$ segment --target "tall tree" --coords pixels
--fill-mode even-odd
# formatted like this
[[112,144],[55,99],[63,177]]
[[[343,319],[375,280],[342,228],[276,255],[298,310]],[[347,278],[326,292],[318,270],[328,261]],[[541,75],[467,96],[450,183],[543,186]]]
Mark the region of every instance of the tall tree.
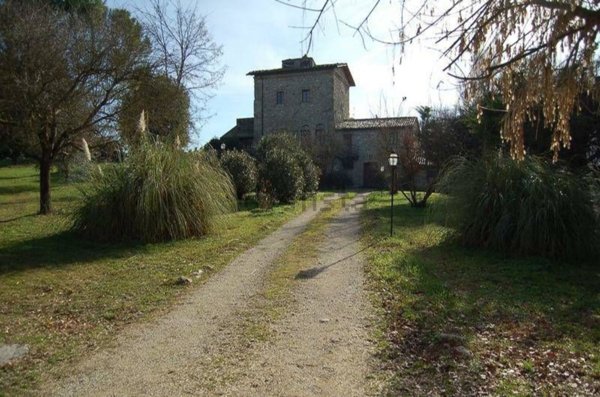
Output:
[[205,109],[206,103],[212,96],[212,90],[221,82],[225,69],[220,64],[222,53],[222,46],[215,43],[207,27],[206,18],[200,14],[195,3],[186,7],[178,0],[148,0],[149,8],[140,11],[146,33],[152,42],[153,50],[153,61],[157,72],[169,78],[182,88],[186,89],[191,97],[195,99],[196,113],[200,115]]
[[[362,37],[401,48],[419,39],[431,38],[444,47],[443,53],[449,60],[445,69],[452,75],[466,82],[467,92],[471,98],[479,99],[486,92],[499,92],[507,108],[503,122],[502,139],[510,144],[510,151],[513,158],[522,159],[525,154],[524,125],[531,120],[535,120],[537,109],[542,109],[546,126],[553,131],[549,147],[556,159],[561,148],[571,145],[570,118],[577,105],[578,94],[590,91],[598,95],[595,83],[598,61],[598,35],[600,28],[600,3],[596,0],[420,0],[396,0],[401,8],[398,27],[390,28],[390,39],[384,39],[373,34],[369,25],[385,2],[374,0],[372,8],[366,15],[359,15],[356,22],[345,24],[354,28]],[[316,13],[315,22],[306,39],[310,47],[315,29],[325,12],[333,9],[334,0],[319,0],[321,7],[305,8]],[[469,72],[461,74],[461,68],[465,63],[472,65]]]
[[143,110],[147,118],[147,129],[149,133],[156,137],[173,142],[178,139],[181,144],[185,146],[189,143],[190,117],[190,100],[186,90],[171,79],[162,75],[155,75],[148,71],[143,71],[136,82],[132,84],[131,88],[122,101],[122,110],[119,116],[119,130],[126,143],[130,145],[136,144],[139,138],[138,126],[140,115]]
[[72,12],[89,12],[95,9],[103,8],[104,4],[102,0],[49,0],[52,5],[59,8]]
[[17,134],[24,145],[27,155],[36,159],[40,166],[40,214],[51,213],[50,171],[54,161],[65,149],[75,144],[84,134],[107,135],[107,127],[114,123],[120,100],[126,92],[128,84],[140,67],[147,64],[149,44],[143,37],[141,26],[134,21],[126,11],[100,8],[84,17],[78,13],[71,13],[43,2],[24,2],[9,0],[0,3],[0,87],[0,107],[1,123],[9,126],[12,133]]

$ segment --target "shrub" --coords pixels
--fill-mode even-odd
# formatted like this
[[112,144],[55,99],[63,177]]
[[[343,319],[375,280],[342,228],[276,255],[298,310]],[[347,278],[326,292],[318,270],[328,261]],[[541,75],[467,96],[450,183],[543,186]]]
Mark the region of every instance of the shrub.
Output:
[[303,150],[302,149],[298,140],[291,135],[287,133],[273,133],[265,136],[261,139],[257,148],[257,157],[259,160],[265,159],[272,150],[277,149],[289,151],[293,153],[297,153]]
[[261,187],[257,193],[256,198],[257,204],[259,208],[264,210],[273,208],[274,203],[274,199],[271,193],[271,189],[269,185],[268,181],[260,184]]
[[95,175],[89,187],[84,190],[84,203],[75,214],[73,229],[91,238],[106,241],[136,240],[146,242],[166,241],[204,235],[214,229],[217,224],[218,216],[235,208],[236,202],[233,186],[229,177],[212,154],[205,152],[190,154],[164,145],[145,142],[139,147],[132,151],[125,162],[106,169]]
[[555,166],[551,166],[541,159],[530,157],[520,162],[504,157],[494,156],[474,161],[460,158],[453,161],[444,174],[438,187],[449,195],[448,210],[455,215],[454,220],[463,242],[467,245],[487,247],[513,253],[539,255],[554,258],[587,258],[597,250],[598,222],[594,212],[589,187],[585,180]]
[[590,169],[587,176],[587,180],[589,181],[590,188],[592,195],[592,200],[597,211],[600,212],[600,170]]
[[301,197],[305,198],[315,193],[318,187],[318,170],[310,157],[302,148],[297,140],[289,134],[279,133],[264,136],[259,144],[257,151],[259,162],[259,179],[261,183],[260,190],[269,189],[271,196],[280,202],[289,203]]
[[261,164],[260,169],[260,178],[264,189],[270,189],[271,196],[281,203],[290,203],[296,200],[302,195],[304,186],[303,170],[300,166],[297,158],[291,151],[275,148],[270,151]]
[[303,174],[303,180],[304,182],[301,196],[304,199],[311,197],[317,192],[319,184],[319,169],[312,160],[307,154],[303,152],[299,157],[300,164]]
[[238,199],[242,199],[247,194],[255,191],[257,184],[257,176],[258,172],[255,160],[248,154],[246,152],[234,149],[223,152],[221,156],[221,163],[223,167],[230,175],[234,184],[237,194]]

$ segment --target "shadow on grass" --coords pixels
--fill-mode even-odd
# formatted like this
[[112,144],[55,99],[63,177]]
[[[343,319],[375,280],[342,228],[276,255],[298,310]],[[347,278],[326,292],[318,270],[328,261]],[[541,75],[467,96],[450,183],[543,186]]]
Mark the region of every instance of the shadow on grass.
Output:
[[31,213],[33,214],[28,214],[10,218],[8,219],[0,219],[0,224],[4,223],[8,223],[23,219],[33,217],[37,215],[36,213]]
[[[363,248],[358,250],[350,255],[325,265],[319,266],[304,270],[300,271],[296,274],[295,279],[311,279],[316,277],[326,270],[347,260],[365,251],[368,248]],[[342,249],[342,247],[338,247],[337,249]]]
[[[600,342],[599,299],[600,283],[597,258],[585,263],[571,264],[554,262],[538,257],[512,257],[485,250],[460,247],[451,239],[440,238],[432,241],[424,229],[438,227],[440,218],[402,203],[395,211],[395,226],[399,229],[394,238],[388,238],[389,206],[373,206],[366,209],[367,228],[378,248],[370,253],[378,259],[371,262],[370,272],[374,277],[387,313],[388,358],[397,363],[399,368],[390,393],[409,393],[417,384],[424,393],[439,393],[442,387],[450,394],[478,394],[490,387],[490,381],[501,368],[511,368],[529,388],[536,386],[550,387],[563,381],[546,370],[550,364],[563,368],[563,372],[580,373],[590,385],[594,383],[594,369],[584,370],[580,358],[595,353]],[[520,363],[525,361],[534,363],[534,370],[543,374],[544,383],[522,370]],[[473,349],[477,357],[464,354],[462,348]]]
[[117,259],[127,257],[143,248],[142,244],[137,243],[123,244],[102,244],[83,239],[70,232],[63,232],[49,236],[23,241],[4,247],[0,253],[0,274],[19,272],[41,267],[61,267],[76,263],[87,262],[92,262],[96,260],[111,258]]
[[[400,196],[396,195],[394,199],[394,226],[408,226],[406,227],[423,226],[429,224],[434,224],[442,226],[446,226],[446,220],[442,209],[444,204],[438,203],[429,204],[424,208],[411,207],[407,203],[405,199]],[[368,213],[368,217],[372,219],[378,219],[381,223],[385,223],[389,228],[389,223],[391,215],[390,206],[391,201],[388,194],[386,194],[386,206],[380,206],[368,201],[364,204],[364,210]]]
[[0,176],[0,181],[9,180],[28,179],[34,178],[38,176],[37,172],[32,174],[27,175],[9,176]]
[[0,195],[8,195],[26,193],[36,192],[38,189],[35,185],[27,184],[18,184],[20,185],[4,186],[0,186]]
[[[4,177],[0,177],[0,195],[7,195],[39,192],[39,175],[35,174],[33,175]],[[65,185],[69,183],[63,176],[56,172],[51,174],[51,186],[54,187]],[[16,180],[20,180],[23,179],[23,181],[18,183],[5,184],[3,181]]]

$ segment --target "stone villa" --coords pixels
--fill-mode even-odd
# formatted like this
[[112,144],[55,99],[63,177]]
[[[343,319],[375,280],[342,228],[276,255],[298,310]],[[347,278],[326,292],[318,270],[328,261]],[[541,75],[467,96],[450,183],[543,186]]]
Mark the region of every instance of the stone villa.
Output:
[[347,64],[341,63],[317,65],[311,57],[283,60],[281,68],[276,69],[251,71],[247,74],[254,77],[254,118],[238,118],[236,125],[221,138],[234,143],[238,146],[248,148],[256,144],[266,134],[282,131],[296,134],[300,139],[310,138],[317,142],[326,142],[328,138],[335,138],[340,143],[338,161],[333,165],[336,171],[346,172],[354,187],[374,187],[379,173],[392,147],[397,147],[402,131],[419,129],[417,117],[354,119],[349,117],[349,93],[355,82]]

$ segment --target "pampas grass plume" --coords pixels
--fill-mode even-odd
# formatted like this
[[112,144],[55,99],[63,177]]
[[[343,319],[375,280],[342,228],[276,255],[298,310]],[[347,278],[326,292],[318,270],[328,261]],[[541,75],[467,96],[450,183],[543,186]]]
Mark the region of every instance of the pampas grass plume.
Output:
[[89,162],[93,161],[92,160],[91,153],[89,149],[89,147],[85,138],[81,138],[82,148],[84,152],[86,160]]

